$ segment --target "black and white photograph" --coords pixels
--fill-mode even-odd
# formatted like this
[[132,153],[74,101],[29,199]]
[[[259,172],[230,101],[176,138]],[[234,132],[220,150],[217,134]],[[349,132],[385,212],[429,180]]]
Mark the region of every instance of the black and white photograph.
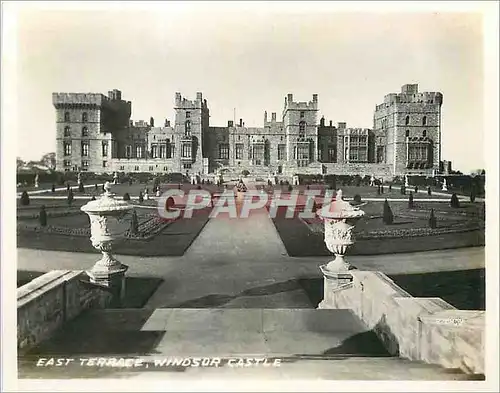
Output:
[[413,391],[497,391],[498,378],[498,2],[286,2],[107,1],[15,2],[2,2],[2,215],[2,390],[9,391],[304,391]]

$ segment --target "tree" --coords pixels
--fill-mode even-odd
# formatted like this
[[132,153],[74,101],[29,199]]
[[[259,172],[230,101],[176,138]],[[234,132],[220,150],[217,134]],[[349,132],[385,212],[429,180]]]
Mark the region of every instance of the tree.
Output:
[[139,203],[143,203],[144,199],[142,191],[139,192],[139,198],[138,196],[139,200]]
[[438,226],[437,225],[436,219],[433,208],[431,211],[429,219],[429,227],[433,229],[434,229]]
[[24,166],[26,165],[25,161],[18,157],[16,159],[16,166],[17,170],[18,170]]
[[390,207],[387,199],[386,198],[384,203],[383,218],[383,222],[387,225],[389,225],[393,223],[394,218],[393,213]]
[[67,199],[68,205],[71,205],[73,201],[74,197],[72,188],[71,190],[70,188],[68,192]]
[[42,205],[40,209],[39,218],[39,222],[42,227],[45,227],[47,224],[47,214],[45,209],[45,205]]
[[136,211],[134,210],[132,214],[130,232],[135,235],[136,234],[138,233],[138,220]]
[[40,163],[45,166],[46,166],[52,170],[55,170],[56,166],[56,154],[53,152],[48,153],[44,154],[40,160]]
[[26,206],[30,204],[30,199],[28,194],[27,191],[23,191],[20,199],[21,205]]

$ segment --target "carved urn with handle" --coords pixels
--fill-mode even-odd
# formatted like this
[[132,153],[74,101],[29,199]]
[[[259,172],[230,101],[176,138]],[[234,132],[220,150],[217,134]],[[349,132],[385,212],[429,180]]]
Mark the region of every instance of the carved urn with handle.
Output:
[[111,280],[115,277],[122,277],[129,267],[119,262],[113,255],[116,245],[125,235],[130,226],[130,214],[134,207],[123,201],[116,200],[111,192],[111,185],[107,181],[104,186],[105,192],[96,200],[88,203],[81,207],[81,210],[89,216],[91,229],[91,240],[93,247],[102,252],[102,258],[94,264],[91,270],[87,272],[92,282],[107,286],[111,286]]
[[335,259],[331,261],[326,265],[322,265],[321,269],[324,273],[329,272],[335,273],[338,272],[347,272],[350,266],[344,257],[349,247],[353,245],[355,241],[353,231],[356,221],[366,214],[358,208],[353,206],[348,202],[342,199],[342,190],[337,190],[335,201],[329,205],[318,211],[318,215],[324,222],[325,227],[324,236],[325,243],[329,251],[335,255]]

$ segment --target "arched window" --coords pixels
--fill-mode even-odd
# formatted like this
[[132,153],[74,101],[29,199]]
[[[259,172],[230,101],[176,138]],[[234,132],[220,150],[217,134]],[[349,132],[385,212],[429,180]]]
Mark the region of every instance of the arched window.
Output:
[[69,112],[65,112],[64,115],[64,120],[65,122],[69,122],[70,120],[70,114]]
[[405,125],[409,125],[410,119],[410,117],[408,116],[406,116],[405,121]]
[[67,125],[64,129],[64,137],[69,137],[70,135],[70,127],[68,126]]
[[426,129],[425,131],[424,129],[422,134],[424,138],[425,136],[426,138],[427,134]]
[[88,129],[87,127],[83,127],[82,130],[82,137],[88,137]]
[[191,124],[190,120],[187,120],[185,123],[185,136],[190,137],[191,135]]
[[299,124],[299,138],[304,138],[305,136],[306,123],[303,121],[302,120]]
[[409,130],[406,130],[405,136],[408,137],[409,137]]
[[82,122],[87,122],[88,120],[88,116],[87,112],[83,112],[82,115]]
[[427,119],[425,115],[422,120],[422,125],[424,125],[425,126],[427,122]]

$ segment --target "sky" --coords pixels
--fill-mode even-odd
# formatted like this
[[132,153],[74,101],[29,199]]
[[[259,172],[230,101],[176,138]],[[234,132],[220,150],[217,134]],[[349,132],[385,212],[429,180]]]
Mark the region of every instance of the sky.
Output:
[[442,111],[442,159],[452,160],[454,168],[466,172],[486,166],[483,151],[485,124],[484,120],[483,23],[481,13],[461,12],[363,12],[335,8],[328,3],[310,3],[270,4],[262,2],[230,4],[190,3],[146,3],[140,6],[134,3],[113,3],[104,7],[90,3],[83,6],[53,3],[50,7],[37,7],[34,1],[18,11],[16,72],[18,156],[26,160],[37,160],[46,152],[55,151],[55,112],[51,100],[52,92],[98,92],[106,94],[108,90],[120,89],[124,99],[132,101],[132,120],[155,118],[157,125],[163,124],[165,118],[173,119],[175,91],[192,100],[200,90],[209,103],[211,125],[226,125],[229,120],[242,118],[247,126],[262,126],[264,111],[281,113],[286,93],[293,93],[296,101],[308,101],[318,93],[320,113],[327,121],[346,122],[348,126],[371,128],[374,109],[388,93],[399,92],[404,83],[419,83],[419,91],[440,91],[444,96]]

